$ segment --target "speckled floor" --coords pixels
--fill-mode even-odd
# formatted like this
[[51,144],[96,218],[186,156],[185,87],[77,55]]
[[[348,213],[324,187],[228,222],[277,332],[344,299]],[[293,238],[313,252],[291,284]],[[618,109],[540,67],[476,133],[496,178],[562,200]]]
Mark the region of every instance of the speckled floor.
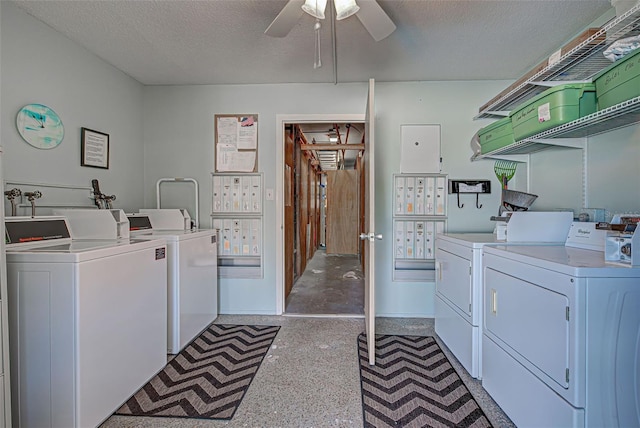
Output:
[[[105,428],[127,427],[134,428],[180,427],[254,427],[258,428],[295,427],[363,427],[357,348],[357,336],[364,330],[364,320],[360,318],[267,316],[222,315],[215,322],[223,324],[257,324],[282,326],[245,396],[238,410],[231,421],[218,421],[189,419],[112,416],[100,427]],[[482,388],[479,382],[470,378],[444,345],[438,340],[448,358],[495,427],[515,427]],[[378,318],[376,324],[377,332],[383,334],[427,335],[435,336],[432,319]]]
[[325,249],[318,249],[308,262],[305,270],[295,283],[292,290],[287,299],[285,313],[290,314],[364,314],[364,280],[358,255],[342,255],[326,254]]

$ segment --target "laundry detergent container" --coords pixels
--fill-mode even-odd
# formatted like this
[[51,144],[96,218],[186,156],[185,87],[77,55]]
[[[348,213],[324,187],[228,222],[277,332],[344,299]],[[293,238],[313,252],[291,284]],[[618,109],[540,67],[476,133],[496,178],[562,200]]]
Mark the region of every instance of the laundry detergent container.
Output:
[[565,84],[552,87],[511,111],[510,115],[515,141],[520,140],[595,112],[597,107],[596,98],[595,83],[582,83],[580,84]]
[[594,77],[594,81],[596,89],[598,109],[602,110],[630,99],[640,96],[640,49],[636,49],[635,51],[618,60]]
[[506,146],[515,142],[514,137],[511,120],[511,118],[507,117],[494,122],[478,131],[479,140],[481,147],[481,153],[485,154]]

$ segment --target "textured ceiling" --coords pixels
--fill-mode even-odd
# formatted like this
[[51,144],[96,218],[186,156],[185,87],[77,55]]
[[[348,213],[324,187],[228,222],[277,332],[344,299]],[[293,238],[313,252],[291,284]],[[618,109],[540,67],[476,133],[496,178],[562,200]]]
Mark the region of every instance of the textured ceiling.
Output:
[[515,79],[612,8],[608,0],[380,0],[379,4],[396,24],[397,30],[386,39],[376,43],[355,16],[336,23],[337,72],[334,76],[330,19],[324,19],[321,31],[322,68],[314,69],[314,18],[304,14],[286,38],[274,38],[264,35],[264,31],[284,6],[287,0],[172,0],[156,1],[116,0],[96,1],[21,0],[13,2],[27,12],[78,43],[143,84],[214,84],[344,82],[362,82],[372,77],[379,81]]

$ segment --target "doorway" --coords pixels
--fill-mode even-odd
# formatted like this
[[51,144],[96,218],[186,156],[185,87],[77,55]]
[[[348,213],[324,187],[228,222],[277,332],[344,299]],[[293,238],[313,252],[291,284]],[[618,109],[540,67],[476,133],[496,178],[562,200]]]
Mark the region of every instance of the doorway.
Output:
[[282,266],[279,291],[279,313],[302,315],[362,316],[364,312],[364,280],[362,270],[362,244],[358,237],[363,223],[362,200],[364,185],[360,159],[363,151],[364,115],[306,116],[281,118],[283,147],[277,170],[282,171],[282,199],[278,204],[282,217],[282,242],[278,243]]

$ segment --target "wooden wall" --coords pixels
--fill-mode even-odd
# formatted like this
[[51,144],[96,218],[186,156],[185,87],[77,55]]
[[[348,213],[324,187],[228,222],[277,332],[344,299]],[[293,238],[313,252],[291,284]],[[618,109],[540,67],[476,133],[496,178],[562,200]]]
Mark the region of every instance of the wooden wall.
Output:
[[327,254],[359,254],[359,225],[360,221],[359,208],[359,179],[357,170],[336,170],[327,172],[327,180],[326,247]]
[[319,243],[320,206],[319,197],[319,177],[316,164],[310,152],[301,150],[299,145],[307,143],[299,129],[295,125],[291,136],[291,143],[287,140],[285,144],[285,200],[287,196],[287,168],[291,167],[290,172],[292,176],[291,191],[292,204],[290,218],[286,216],[288,208],[285,201],[285,250],[291,254],[291,260],[285,259],[285,272],[291,267],[291,273],[285,273],[285,297],[287,296],[296,280],[305,270],[308,260],[312,258]]
[[285,133],[285,162],[284,179],[285,187],[284,204],[285,250],[284,260],[285,284],[285,298],[289,295],[294,283],[294,259],[295,255],[294,250],[295,233],[294,226],[294,201],[295,181],[294,140],[295,136],[292,128]]

